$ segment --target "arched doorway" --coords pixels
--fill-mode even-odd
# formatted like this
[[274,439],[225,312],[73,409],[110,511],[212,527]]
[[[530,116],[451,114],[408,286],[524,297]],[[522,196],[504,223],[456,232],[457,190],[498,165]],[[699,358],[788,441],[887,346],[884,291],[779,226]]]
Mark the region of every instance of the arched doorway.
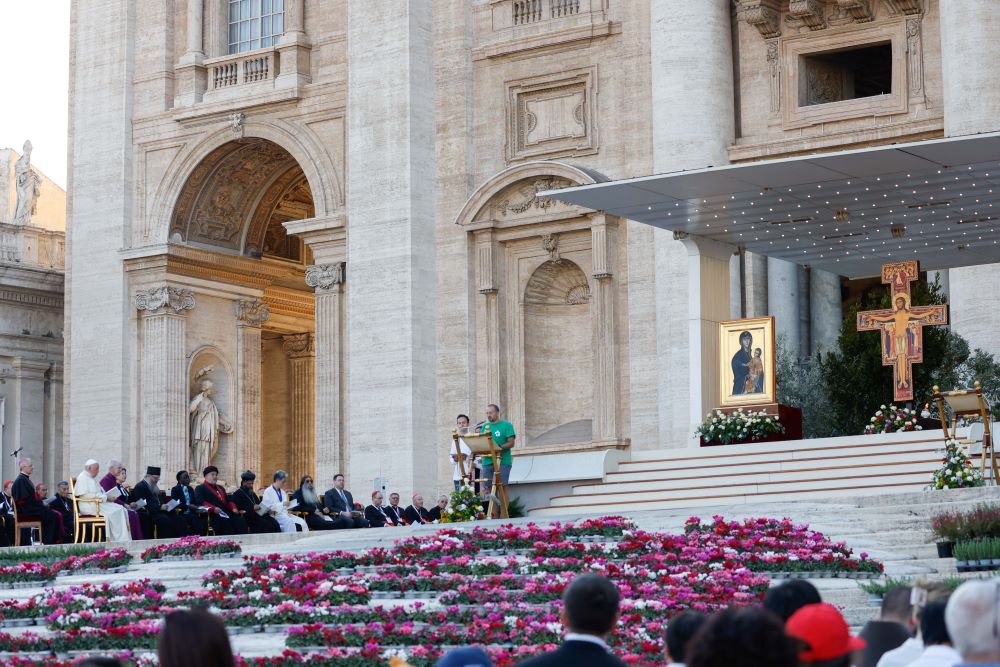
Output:
[[[125,264],[135,289],[138,313],[138,378],[142,399],[136,410],[141,435],[137,457],[162,461],[165,476],[191,466],[189,413],[207,381],[213,389],[213,398],[225,421],[213,462],[226,482],[237,482],[242,469],[253,469],[263,481],[278,467],[289,472],[294,480],[315,468],[314,296],[303,279],[311,255],[301,240],[286,233],[283,223],[315,216],[313,193],[302,166],[287,150],[272,141],[252,136],[224,143],[207,154],[189,173],[172,207],[167,254],[158,259]],[[172,294],[183,307],[170,308]]]

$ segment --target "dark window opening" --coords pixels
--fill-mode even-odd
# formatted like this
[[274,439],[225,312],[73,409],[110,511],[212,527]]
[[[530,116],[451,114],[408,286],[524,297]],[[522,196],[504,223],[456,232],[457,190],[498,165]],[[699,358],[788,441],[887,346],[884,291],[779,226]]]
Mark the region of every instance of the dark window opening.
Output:
[[799,106],[808,106],[892,94],[892,47],[890,42],[880,44],[844,50],[830,51],[800,56]]

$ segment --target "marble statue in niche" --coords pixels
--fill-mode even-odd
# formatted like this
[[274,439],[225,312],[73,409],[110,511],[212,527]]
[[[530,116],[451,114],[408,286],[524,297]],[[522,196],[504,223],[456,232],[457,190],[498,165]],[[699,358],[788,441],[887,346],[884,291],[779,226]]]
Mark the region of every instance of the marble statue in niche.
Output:
[[190,470],[197,474],[211,464],[218,452],[221,434],[233,434],[233,426],[215,402],[213,384],[207,377],[213,370],[213,366],[208,366],[198,371],[195,377],[198,393],[194,396],[189,405],[190,426]]

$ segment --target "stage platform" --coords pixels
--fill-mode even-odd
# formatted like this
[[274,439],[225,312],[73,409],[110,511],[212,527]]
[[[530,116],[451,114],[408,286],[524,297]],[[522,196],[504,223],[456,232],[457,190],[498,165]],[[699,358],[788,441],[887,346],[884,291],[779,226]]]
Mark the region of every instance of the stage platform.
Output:
[[547,505],[539,503],[528,506],[531,517],[552,517],[594,512],[617,512],[724,506],[738,507],[753,502],[807,500],[860,495],[869,496],[920,491],[930,483],[932,474],[940,465],[944,443],[941,430],[709,447],[630,452],[605,471],[602,478],[573,485],[570,492],[553,496]]

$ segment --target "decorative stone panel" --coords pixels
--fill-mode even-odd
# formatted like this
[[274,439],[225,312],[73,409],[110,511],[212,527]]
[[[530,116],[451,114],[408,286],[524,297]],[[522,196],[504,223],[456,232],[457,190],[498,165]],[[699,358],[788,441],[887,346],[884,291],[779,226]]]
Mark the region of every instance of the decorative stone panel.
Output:
[[509,82],[507,88],[507,161],[534,158],[594,154],[598,148],[595,118],[596,109],[595,96],[596,68],[586,68],[573,71]]

